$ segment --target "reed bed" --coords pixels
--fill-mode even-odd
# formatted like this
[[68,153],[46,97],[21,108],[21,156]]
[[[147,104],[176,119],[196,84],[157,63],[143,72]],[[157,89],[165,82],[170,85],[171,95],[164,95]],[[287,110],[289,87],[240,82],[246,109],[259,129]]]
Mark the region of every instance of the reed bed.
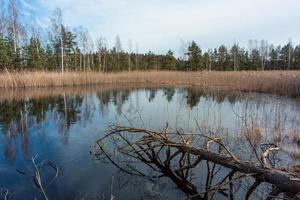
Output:
[[111,73],[85,72],[67,72],[63,73],[55,72],[42,72],[6,72],[0,73],[0,89],[34,88],[51,87],[49,88],[60,87],[65,87],[84,86],[110,84],[115,84],[120,85],[129,84],[133,85],[138,84],[145,84],[161,86],[194,86],[206,89],[211,89],[247,92],[257,92],[270,93],[295,97],[300,97],[300,71],[250,71],[228,72],[212,71],[190,72],[168,71],[142,71]]

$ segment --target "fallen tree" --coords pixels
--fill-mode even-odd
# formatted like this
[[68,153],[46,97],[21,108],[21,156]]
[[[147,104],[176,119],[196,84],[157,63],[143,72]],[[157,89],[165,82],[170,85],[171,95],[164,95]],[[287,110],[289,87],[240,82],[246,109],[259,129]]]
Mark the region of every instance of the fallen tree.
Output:
[[[285,198],[299,198],[300,190],[300,175],[283,169],[278,169],[274,168],[267,163],[268,157],[271,152],[281,150],[277,147],[272,147],[265,149],[262,156],[255,163],[238,159],[222,142],[221,137],[211,137],[198,133],[185,133],[179,130],[168,132],[168,124],[163,131],[156,131],[129,127],[115,126],[111,126],[106,136],[96,142],[93,153],[96,158],[104,157],[121,170],[132,175],[143,176],[152,179],[146,173],[134,167],[129,166],[127,161],[126,167],[122,166],[120,162],[116,162],[105,147],[105,140],[111,140],[120,154],[141,161],[156,172],[161,173],[161,177],[169,177],[176,185],[180,189],[187,194],[189,199],[204,199],[213,198],[217,193],[233,200],[234,194],[234,184],[239,180],[251,178],[255,180],[249,185],[244,193],[246,199],[250,198],[259,187],[263,187],[262,190],[270,190],[264,197],[267,199],[271,199],[280,195]],[[191,169],[201,165],[207,169],[207,176],[204,182],[205,187],[200,191],[195,183],[192,183],[190,176]],[[201,139],[203,145],[200,147],[198,142]],[[216,174],[223,170],[222,175]],[[263,185],[268,183],[268,186]]]

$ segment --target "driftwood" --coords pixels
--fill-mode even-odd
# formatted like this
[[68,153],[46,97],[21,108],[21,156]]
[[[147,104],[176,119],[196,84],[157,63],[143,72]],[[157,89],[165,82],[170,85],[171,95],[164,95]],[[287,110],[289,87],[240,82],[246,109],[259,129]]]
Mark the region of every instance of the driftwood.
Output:
[[[267,158],[272,150],[279,150],[279,148],[268,149],[262,153],[261,159],[256,163],[241,160],[235,156],[222,142],[220,137],[213,138],[202,134],[190,134],[180,131],[168,132],[168,125],[163,131],[157,131],[118,126],[112,126],[106,136],[96,142],[94,148],[94,154],[96,158],[103,156],[124,172],[134,175],[149,177],[144,173],[136,168],[130,167],[124,168],[111,157],[103,145],[107,139],[112,139],[117,149],[122,155],[137,159],[156,171],[162,173],[162,176],[167,176],[175,183],[177,187],[187,194],[188,199],[204,199],[213,198],[217,193],[231,199],[234,197],[234,184],[239,180],[251,177],[255,179],[254,183],[250,185],[245,193],[245,199],[250,198],[253,193],[264,183],[269,184],[272,189],[268,194],[265,194],[265,199],[271,199],[279,195],[293,198],[297,198],[300,193],[300,175],[283,170],[272,168],[267,162]],[[197,186],[191,182],[189,176],[190,170],[206,161],[207,171],[207,177],[204,190],[198,191]],[[222,181],[217,181],[213,178],[220,171],[220,167],[228,169],[229,173],[223,177]],[[195,141],[199,141],[199,137],[206,141],[202,148],[194,144]],[[213,146],[217,147],[218,151],[209,149]],[[126,137],[130,135],[130,140]]]

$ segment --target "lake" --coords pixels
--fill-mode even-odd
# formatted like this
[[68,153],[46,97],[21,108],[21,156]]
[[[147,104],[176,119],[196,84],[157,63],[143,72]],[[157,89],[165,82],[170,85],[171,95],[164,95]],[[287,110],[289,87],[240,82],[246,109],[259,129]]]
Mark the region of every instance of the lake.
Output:
[[[7,190],[14,199],[32,199],[36,197],[41,200],[43,196],[34,179],[34,169],[32,157],[37,164],[43,161],[44,166],[41,172],[42,182],[50,199],[111,199],[112,195],[116,199],[185,199],[186,195],[169,177],[163,177],[150,180],[144,177],[127,174],[114,165],[108,159],[94,159],[92,146],[94,142],[105,135],[109,126],[115,124],[161,130],[168,124],[171,129],[179,129],[183,131],[197,133],[201,126],[201,132],[222,136],[227,146],[238,156],[244,160],[254,161],[255,157],[245,137],[247,134],[259,153],[263,144],[275,144],[283,148],[284,152],[276,153],[273,166],[288,167],[299,164],[300,154],[300,100],[281,96],[255,93],[227,93],[215,91],[204,91],[196,88],[184,87],[173,88],[169,87],[146,87],[100,86],[102,87],[84,88],[74,91],[67,91],[50,89],[27,91],[25,95],[18,91],[12,92],[2,92],[0,100],[0,187],[3,195]],[[197,172],[201,167],[192,172],[195,178],[199,183],[204,172]],[[146,174],[153,174],[150,168],[140,163],[135,166],[142,168]],[[105,144],[109,148],[113,148],[112,144]],[[118,160],[118,153],[113,157]],[[58,169],[58,176],[53,180]]]

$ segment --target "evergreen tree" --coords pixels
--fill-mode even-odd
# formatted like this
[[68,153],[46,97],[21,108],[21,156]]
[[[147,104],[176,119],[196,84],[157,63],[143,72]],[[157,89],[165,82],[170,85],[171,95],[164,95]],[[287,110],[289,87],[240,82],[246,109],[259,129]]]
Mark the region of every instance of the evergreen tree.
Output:
[[288,43],[281,48],[280,57],[280,58],[282,62],[285,70],[286,69],[290,69],[290,68],[292,64],[293,49],[292,43],[289,41]]
[[240,57],[239,52],[240,54],[239,50],[239,46],[236,44],[234,44],[231,49],[232,61],[233,70],[235,71],[239,70],[239,63]]
[[29,45],[25,47],[25,54],[27,62],[29,69],[35,69],[33,70],[40,69],[44,69],[45,64],[46,66],[45,59],[45,54],[40,42],[41,41],[37,38],[32,37],[31,36]]
[[228,60],[227,62],[228,55],[227,48],[223,45],[221,45],[218,49],[218,54],[217,52],[218,58],[218,62],[217,66],[218,66],[217,68],[221,70],[225,70],[227,66]]
[[[54,54],[56,59],[56,66],[58,66],[61,64],[62,56],[64,57],[64,65],[67,67],[71,66],[72,62],[72,55],[75,53],[77,44],[75,40],[76,38],[76,36],[64,26],[62,25],[61,29],[61,33],[60,35],[56,35],[52,41],[52,45],[54,50]],[[62,54],[61,48],[63,49],[63,53]]]
[[193,40],[191,44],[188,48],[188,68],[191,70],[198,70],[203,69],[202,53],[201,49],[198,46]]
[[272,69],[278,69],[279,67],[278,63],[279,55],[278,49],[277,49],[273,46],[271,46],[270,51],[270,59],[269,61],[271,70]]
[[165,56],[163,56],[162,69],[175,70],[176,68],[176,57],[175,59],[174,54],[172,50],[169,50]]
[[14,57],[15,53],[14,52],[13,47],[9,41],[7,40],[9,39],[1,38],[0,39],[0,70],[9,69],[13,68],[14,62]]
[[293,69],[300,69],[300,45],[297,45],[294,50],[294,56]]
[[249,69],[255,70],[259,68],[260,68],[261,63],[260,59],[260,55],[258,49],[254,48],[251,52],[250,57],[250,67]]
[[46,68],[50,70],[54,70],[55,69],[57,65],[56,64],[56,59],[55,59],[53,51],[50,45],[48,43],[46,47],[45,55],[44,59],[46,64]]
[[243,48],[241,49],[240,49],[239,53],[240,57],[239,62],[239,69],[244,70],[248,69],[249,65],[249,58],[248,51],[247,51]]

